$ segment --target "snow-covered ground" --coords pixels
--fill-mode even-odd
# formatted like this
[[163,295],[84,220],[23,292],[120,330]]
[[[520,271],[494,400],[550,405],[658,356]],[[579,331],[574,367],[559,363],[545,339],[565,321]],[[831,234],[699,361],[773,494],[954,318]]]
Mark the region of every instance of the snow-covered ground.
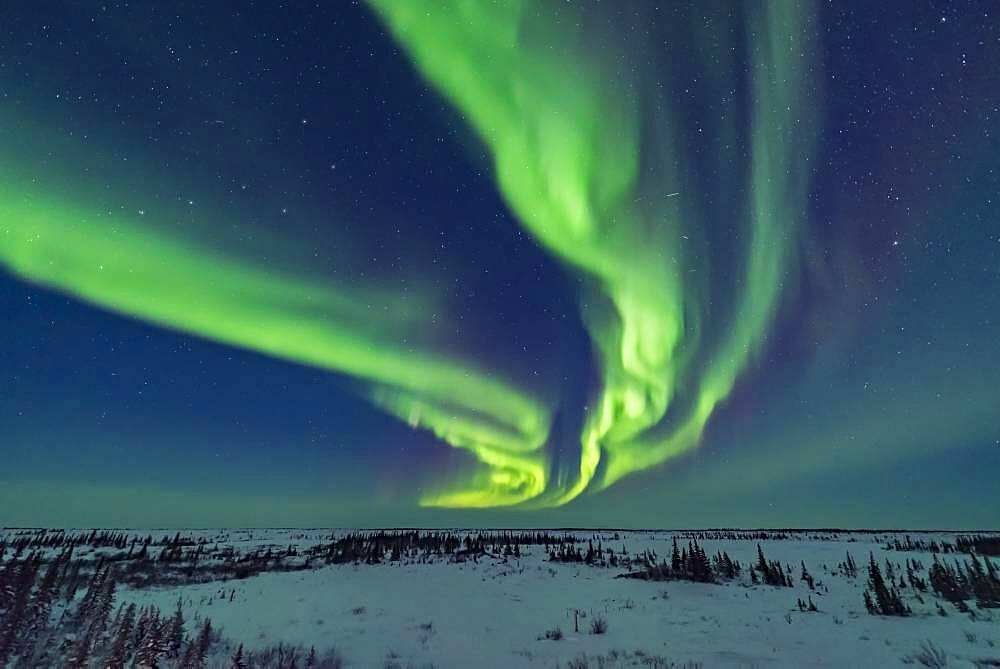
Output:
[[[933,560],[930,552],[885,550],[886,542],[903,535],[859,533],[805,532],[780,540],[731,539],[699,541],[709,556],[721,550],[745,566],[756,562],[758,542],[768,559],[791,565],[795,586],[788,588],[751,584],[746,570],[739,579],[715,584],[618,578],[625,569],[549,561],[543,545],[522,546],[520,558],[484,556],[457,563],[444,558],[410,558],[377,564],[324,564],[308,570],[262,573],[248,578],[166,587],[117,589],[116,604],[132,602],[172,612],[180,599],[188,624],[208,616],[227,642],[255,649],[280,642],[324,649],[335,647],[349,667],[567,667],[572,660],[587,657],[589,666],[854,667],[927,666],[916,657],[928,641],[945,653],[949,667],[1000,666],[1000,609],[979,609],[970,601],[971,616],[927,591],[920,604],[912,587],[900,591],[914,615],[900,618],[869,615],[863,603],[869,553],[884,566],[886,558],[905,567],[907,558],[922,561],[921,577]],[[184,534],[207,539],[215,547],[232,546],[243,554],[261,546],[308,548],[330,542],[331,530],[213,530]],[[588,540],[633,555],[650,549],[669,562],[673,537],[686,548],[687,532],[574,531],[585,551]],[[837,568],[849,551],[858,566],[857,578],[845,577]],[[591,622],[599,616],[608,622],[605,634],[591,634]],[[815,579],[814,590],[799,578],[802,563]],[[915,539],[951,541],[952,535],[911,534]],[[797,600],[811,598],[819,611],[799,611]],[[546,631],[561,630],[562,639],[545,639]],[[221,665],[229,651],[222,650],[215,657]],[[131,530],[130,535],[144,537],[148,532]],[[948,616],[937,613],[940,602]]]
[[[210,617],[226,636],[251,648],[281,641],[322,648],[335,645],[350,666],[381,667],[395,660],[402,666],[469,667],[556,667],[583,654],[591,657],[619,655],[619,664],[641,664],[650,656],[678,663],[696,662],[704,666],[879,667],[908,664],[927,639],[946,652],[951,666],[974,666],[972,662],[1000,658],[1000,615],[979,614],[975,621],[946,604],[950,615],[939,617],[930,595],[923,606],[903,591],[915,614],[904,619],[868,615],[862,600],[869,551],[881,562],[917,558],[930,565],[930,553],[883,551],[888,534],[841,534],[827,540],[794,539],[759,542],[768,558],[792,565],[797,583],[792,589],[748,584],[748,580],[719,584],[655,582],[616,578],[624,570],[549,562],[542,546],[527,547],[519,559],[480,558],[475,562],[385,563],[374,565],[331,565],[308,571],[262,574],[250,579],[155,590],[123,591],[121,598],[171,610],[179,596],[190,613]],[[673,532],[628,532],[592,534],[577,532],[582,537],[598,536],[604,545],[634,553],[650,549],[669,559]],[[273,531],[255,531],[253,539],[233,534],[234,543],[245,547],[252,542],[306,546],[326,540],[330,532]],[[756,541],[702,541],[710,556],[720,549],[745,564],[756,560]],[[859,565],[859,576],[852,580],[834,572],[849,550]],[[593,616],[605,617],[609,629],[602,635],[588,633]],[[797,578],[803,562],[817,581],[815,591]],[[799,612],[796,601],[811,596],[819,612]],[[557,627],[565,634],[561,640],[544,639],[544,633]]]

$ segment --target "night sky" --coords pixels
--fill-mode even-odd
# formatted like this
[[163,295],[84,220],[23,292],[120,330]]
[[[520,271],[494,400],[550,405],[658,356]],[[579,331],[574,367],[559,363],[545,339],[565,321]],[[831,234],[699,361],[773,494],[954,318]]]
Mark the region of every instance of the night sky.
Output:
[[994,2],[570,2],[459,0],[374,0],[358,3],[202,3],[8,2],[0,17],[0,524],[62,526],[378,526],[451,525],[654,527],[739,526],[974,528],[1000,525],[1000,13]]

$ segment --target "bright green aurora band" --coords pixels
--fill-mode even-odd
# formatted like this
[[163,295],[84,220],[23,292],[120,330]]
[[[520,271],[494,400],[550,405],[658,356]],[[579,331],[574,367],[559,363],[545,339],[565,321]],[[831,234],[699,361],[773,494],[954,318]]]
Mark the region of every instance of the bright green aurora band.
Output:
[[[804,104],[813,63],[808,42],[812,12],[807,2],[747,3],[739,16],[718,12],[718,29],[688,27],[696,59],[722,98],[744,85],[747,113],[701,121],[707,134],[744,141],[714,155],[718,174],[707,193],[686,192],[689,147],[680,140],[684,117],[680,83],[656,81],[657,72],[637,44],[609,46],[583,28],[587,16],[529,0],[370,0],[419,72],[461,112],[493,157],[498,188],[521,224],[580,278],[579,302],[598,360],[600,383],[581,427],[578,460],[557,466],[548,437],[553,409],[529,392],[478,366],[399,343],[404,332],[418,330],[426,317],[420,306],[275,269],[169,233],[167,222],[107,210],[20,172],[14,156],[0,156],[0,262],[20,277],[149,322],[357,378],[376,405],[474,456],[480,464],[460,480],[424,494],[420,503],[431,506],[536,508],[563,505],[586,490],[601,490],[633,471],[649,468],[696,446],[714,409],[761,349],[797,260],[812,141]],[[722,41],[739,32],[748,55],[742,59]],[[704,277],[709,262],[726,263],[729,270]],[[724,229],[727,250],[713,253],[719,238],[710,228]],[[720,211],[707,202],[730,203],[736,211]],[[752,70],[740,81],[739,70],[748,60]]]

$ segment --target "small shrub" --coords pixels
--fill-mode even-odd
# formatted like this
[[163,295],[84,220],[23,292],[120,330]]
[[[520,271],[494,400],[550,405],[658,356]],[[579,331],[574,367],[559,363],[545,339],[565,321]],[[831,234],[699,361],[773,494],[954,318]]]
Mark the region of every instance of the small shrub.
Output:
[[603,634],[607,632],[608,626],[606,619],[601,616],[595,616],[590,623],[590,633],[597,635]]
[[941,669],[948,666],[948,661],[946,652],[928,640],[922,643],[919,651],[909,658],[923,666],[933,669]]
[[280,669],[291,666],[303,666],[307,669],[341,669],[345,666],[344,659],[340,652],[333,648],[320,653],[311,648],[308,652],[303,647],[288,646],[281,643],[254,651],[247,651],[245,665],[257,669]]
[[563,633],[560,627],[555,627],[555,628],[545,631],[544,634],[539,637],[540,640],[550,640],[557,641],[563,639]]

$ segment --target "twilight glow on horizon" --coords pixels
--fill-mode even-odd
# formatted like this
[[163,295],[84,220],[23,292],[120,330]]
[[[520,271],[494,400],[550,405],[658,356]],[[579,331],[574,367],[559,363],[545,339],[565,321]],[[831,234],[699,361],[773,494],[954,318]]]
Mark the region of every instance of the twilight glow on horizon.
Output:
[[235,9],[182,2],[168,8],[117,3],[0,9],[0,303],[5,314],[0,403],[0,500],[6,525],[417,525],[990,527],[1000,499],[1000,110],[1000,15],[987,3],[900,8],[806,2],[649,3],[447,0],[373,0],[357,5],[293,4]]

